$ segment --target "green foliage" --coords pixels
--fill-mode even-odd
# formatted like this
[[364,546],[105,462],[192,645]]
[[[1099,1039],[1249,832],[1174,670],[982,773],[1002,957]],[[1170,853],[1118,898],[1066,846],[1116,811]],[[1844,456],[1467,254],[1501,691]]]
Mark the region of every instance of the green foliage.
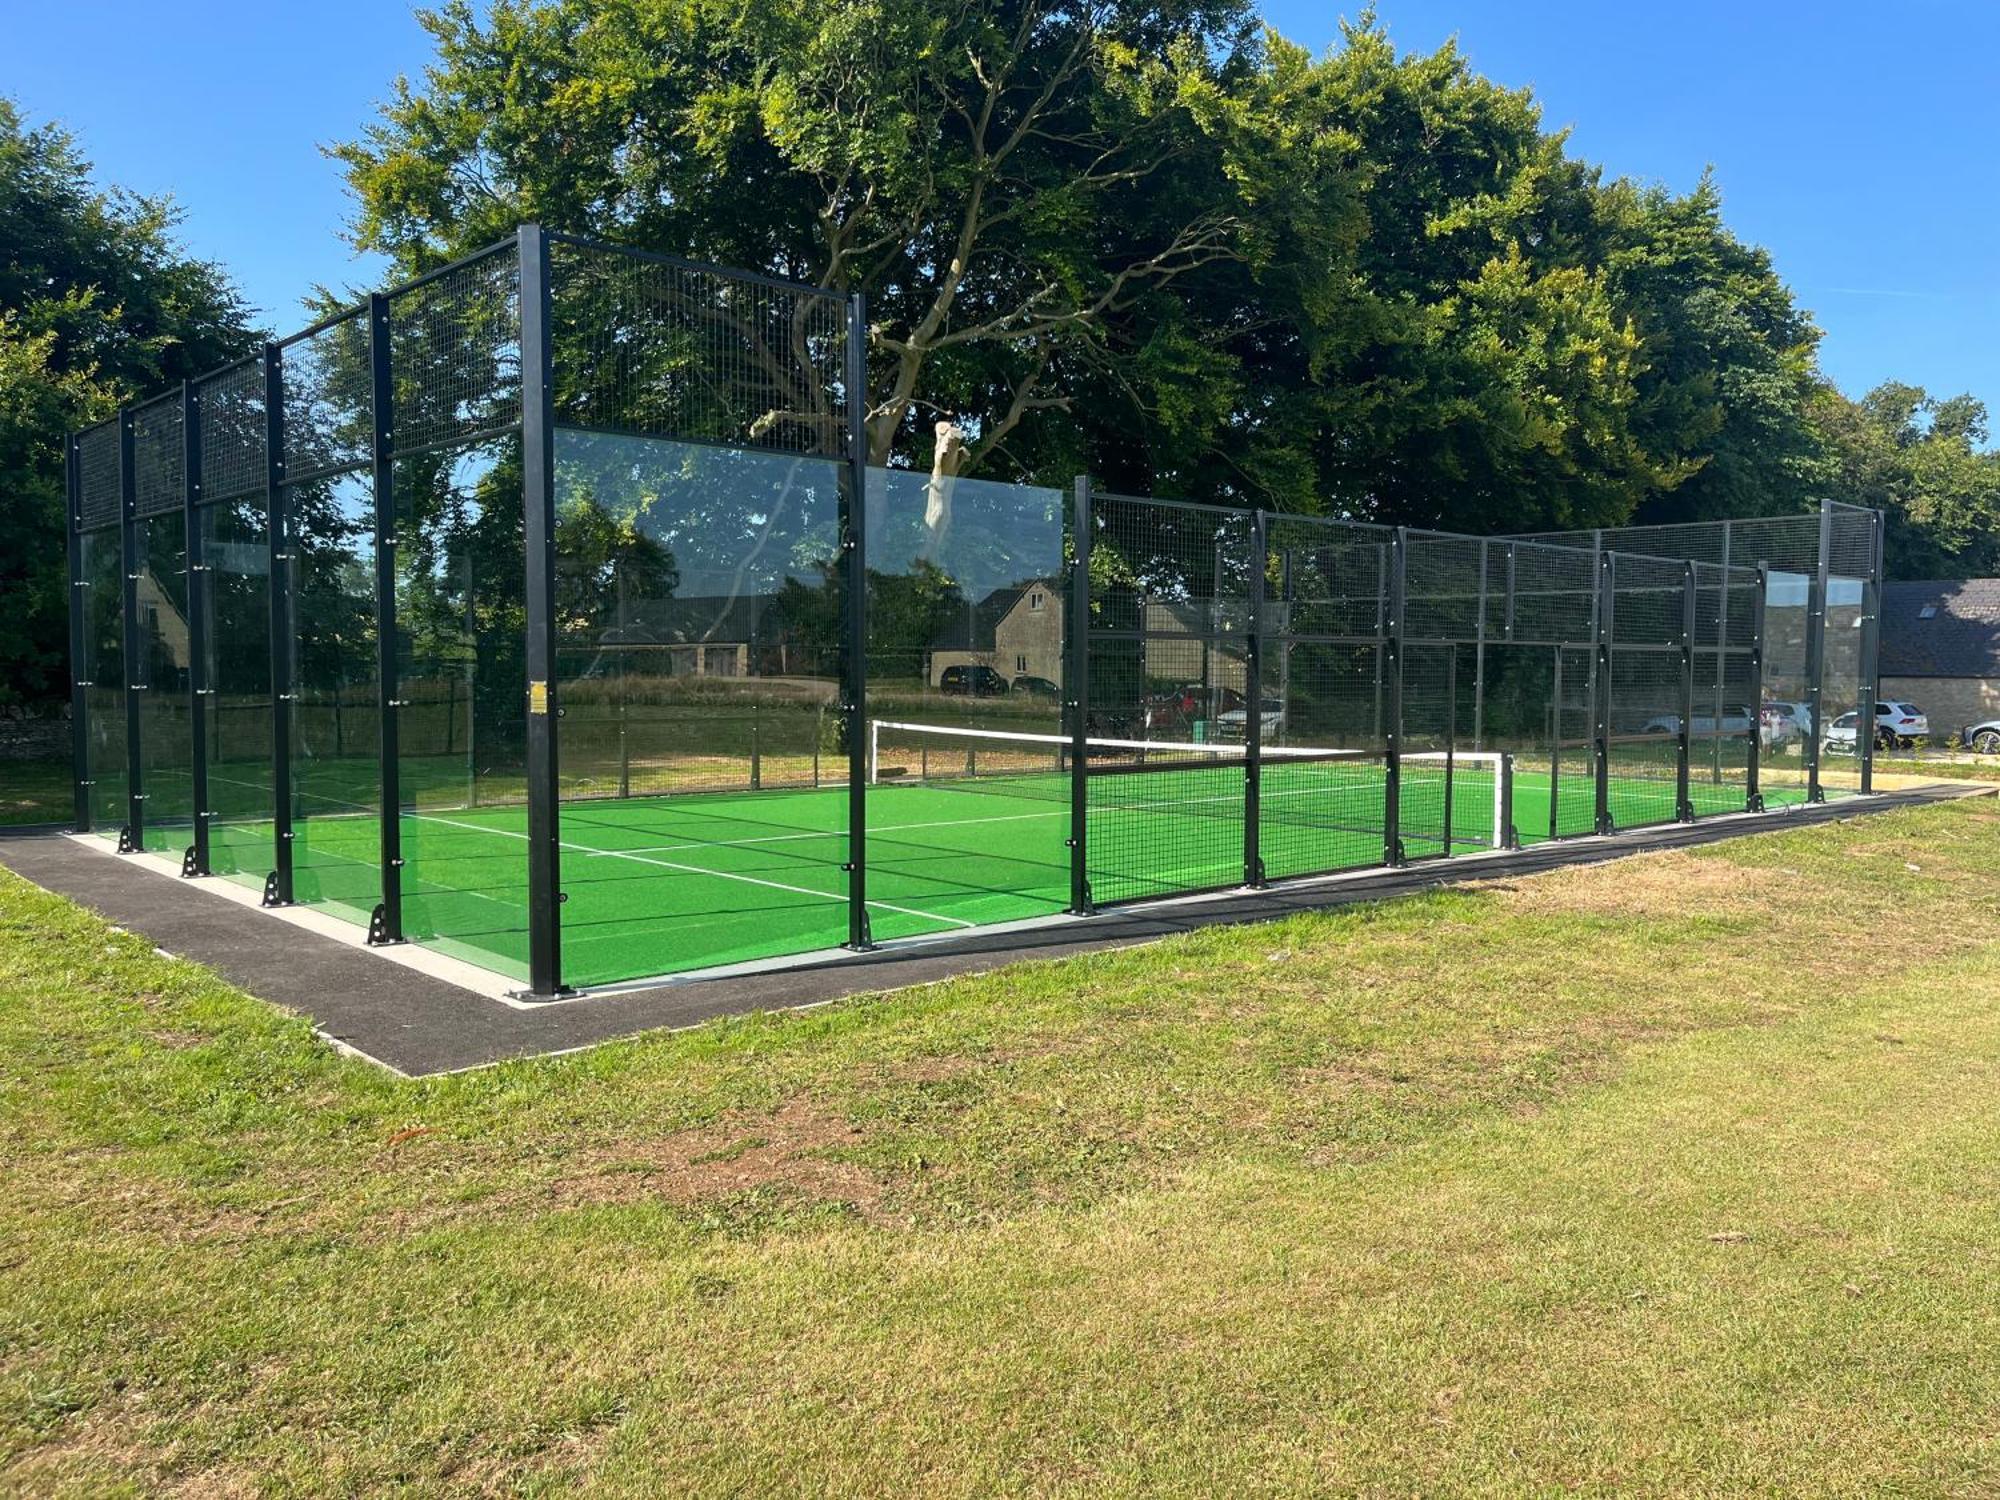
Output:
[[66,690],[66,600],[64,548],[63,445],[66,432],[109,416],[122,403],[226,361],[247,346],[246,310],[234,289],[216,267],[188,258],[172,237],[178,213],[169,202],[97,188],[71,135],[52,125],[29,128],[12,102],[0,97],[0,386],[0,599],[0,704],[58,701]]
[[1885,510],[1886,521],[1887,576],[1909,578],[1988,576],[2000,571],[2000,454],[1985,446],[1988,436],[1986,406],[1968,394],[1938,401],[1921,388],[1890,381],[1853,402],[1828,386],[1819,391],[1813,411],[1838,462],[1832,492],[1840,499]]

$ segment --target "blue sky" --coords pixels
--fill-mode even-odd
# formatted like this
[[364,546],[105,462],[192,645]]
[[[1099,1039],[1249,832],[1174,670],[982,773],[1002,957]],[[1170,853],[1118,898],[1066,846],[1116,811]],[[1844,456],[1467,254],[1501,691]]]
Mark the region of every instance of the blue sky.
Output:
[[[1573,126],[1573,149],[1613,171],[1686,189],[1713,164],[1734,229],[1772,251],[1779,269],[1826,330],[1823,366],[1853,394],[1893,376],[1944,394],[1970,389],[2000,413],[2000,0],[1906,0],[1892,11],[1853,0],[1382,0],[1379,10],[1401,46],[1432,49],[1454,34],[1479,70],[1507,84],[1534,86],[1550,124]],[[209,1],[195,11],[113,0],[45,7],[12,0],[0,85],[36,118],[58,117],[77,131],[105,179],[180,199],[190,248],[227,266],[272,323],[295,325],[301,296],[312,284],[364,285],[377,271],[338,238],[348,208],[337,169],[316,148],[357,133],[398,72],[419,72],[430,49],[405,0]],[[1343,7],[1303,0],[1267,0],[1266,15],[1285,34],[1319,49],[1332,40]]]

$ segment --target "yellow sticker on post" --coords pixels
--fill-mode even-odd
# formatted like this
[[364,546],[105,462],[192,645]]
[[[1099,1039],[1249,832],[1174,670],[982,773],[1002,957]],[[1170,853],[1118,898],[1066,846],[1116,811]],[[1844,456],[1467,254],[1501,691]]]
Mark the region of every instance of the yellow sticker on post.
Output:
[[544,679],[529,682],[528,711],[530,715],[546,716],[549,712],[549,685]]

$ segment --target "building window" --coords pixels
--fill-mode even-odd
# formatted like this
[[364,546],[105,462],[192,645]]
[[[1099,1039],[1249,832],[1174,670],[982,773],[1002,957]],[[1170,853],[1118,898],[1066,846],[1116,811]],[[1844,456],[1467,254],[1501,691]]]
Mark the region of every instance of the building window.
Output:
[[1923,620],[1930,620],[1935,618],[1939,612],[1936,605],[1924,605],[1919,612],[1919,618]]
[[1032,591],[1029,597],[1029,607],[1032,613],[1043,610],[1045,603],[1045,595],[1039,591]]

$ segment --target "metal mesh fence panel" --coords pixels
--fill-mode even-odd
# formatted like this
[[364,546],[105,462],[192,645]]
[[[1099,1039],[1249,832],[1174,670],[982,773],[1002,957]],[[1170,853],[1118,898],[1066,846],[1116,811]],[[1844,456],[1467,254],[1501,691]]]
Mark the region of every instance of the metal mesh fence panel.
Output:
[[114,840],[127,821],[129,784],[126,706],[126,655],[124,643],[124,574],[121,528],[116,524],[116,436],[112,438],[113,523],[84,530],[79,539],[83,655],[73,668],[84,685],[82,696],[86,716],[85,767],[93,831]]
[[[1245,511],[1107,494],[1093,498],[1091,556],[1093,586],[1087,648],[1092,736],[1195,747],[1244,737],[1248,712],[1263,712],[1248,676],[1248,603],[1254,559],[1251,518]],[[1107,903],[1239,884],[1245,876],[1245,768],[1242,756],[1164,749],[1155,756],[1139,751],[1088,758],[1086,771],[1088,880],[1095,901]]]
[[358,308],[343,313],[319,330],[286,342],[283,353],[285,475],[289,484],[300,485],[319,475],[366,464],[371,460],[373,423],[368,309]]
[[199,503],[216,504],[252,495],[262,496],[266,478],[265,372],[261,356],[198,381],[196,395],[201,451]]
[[79,515],[81,528],[86,531],[99,527],[117,524],[121,518],[119,467],[119,424],[114,420],[84,432],[77,438],[79,477]]
[[183,412],[179,394],[136,408],[132,413],[135,512],[141,519],[179,510],[184,506],[183,463]]
[[443,444],[463,444],[478,436],[504,431],[519,423],[521,398],[519,256],[510,244],[394,294],[388,300],[396,452],[405,457]]
[[752,276],[558,238],[552,244],[558,420],[564,426],[828,456],[843,452],[847,410],[842,366],[846,309],[837,297]]
[[1263,767],[1258,842],[1263,871],[1270,879],[1378,865],[1385,858],[1386,812],[1387,655],[1383,638],[1389,599],[1394,533],[1384,528],[1320,518],[1278,515],[1268,518],[1263,654],[1264,746],[1353,752],[1348,757],[1273,758]]

